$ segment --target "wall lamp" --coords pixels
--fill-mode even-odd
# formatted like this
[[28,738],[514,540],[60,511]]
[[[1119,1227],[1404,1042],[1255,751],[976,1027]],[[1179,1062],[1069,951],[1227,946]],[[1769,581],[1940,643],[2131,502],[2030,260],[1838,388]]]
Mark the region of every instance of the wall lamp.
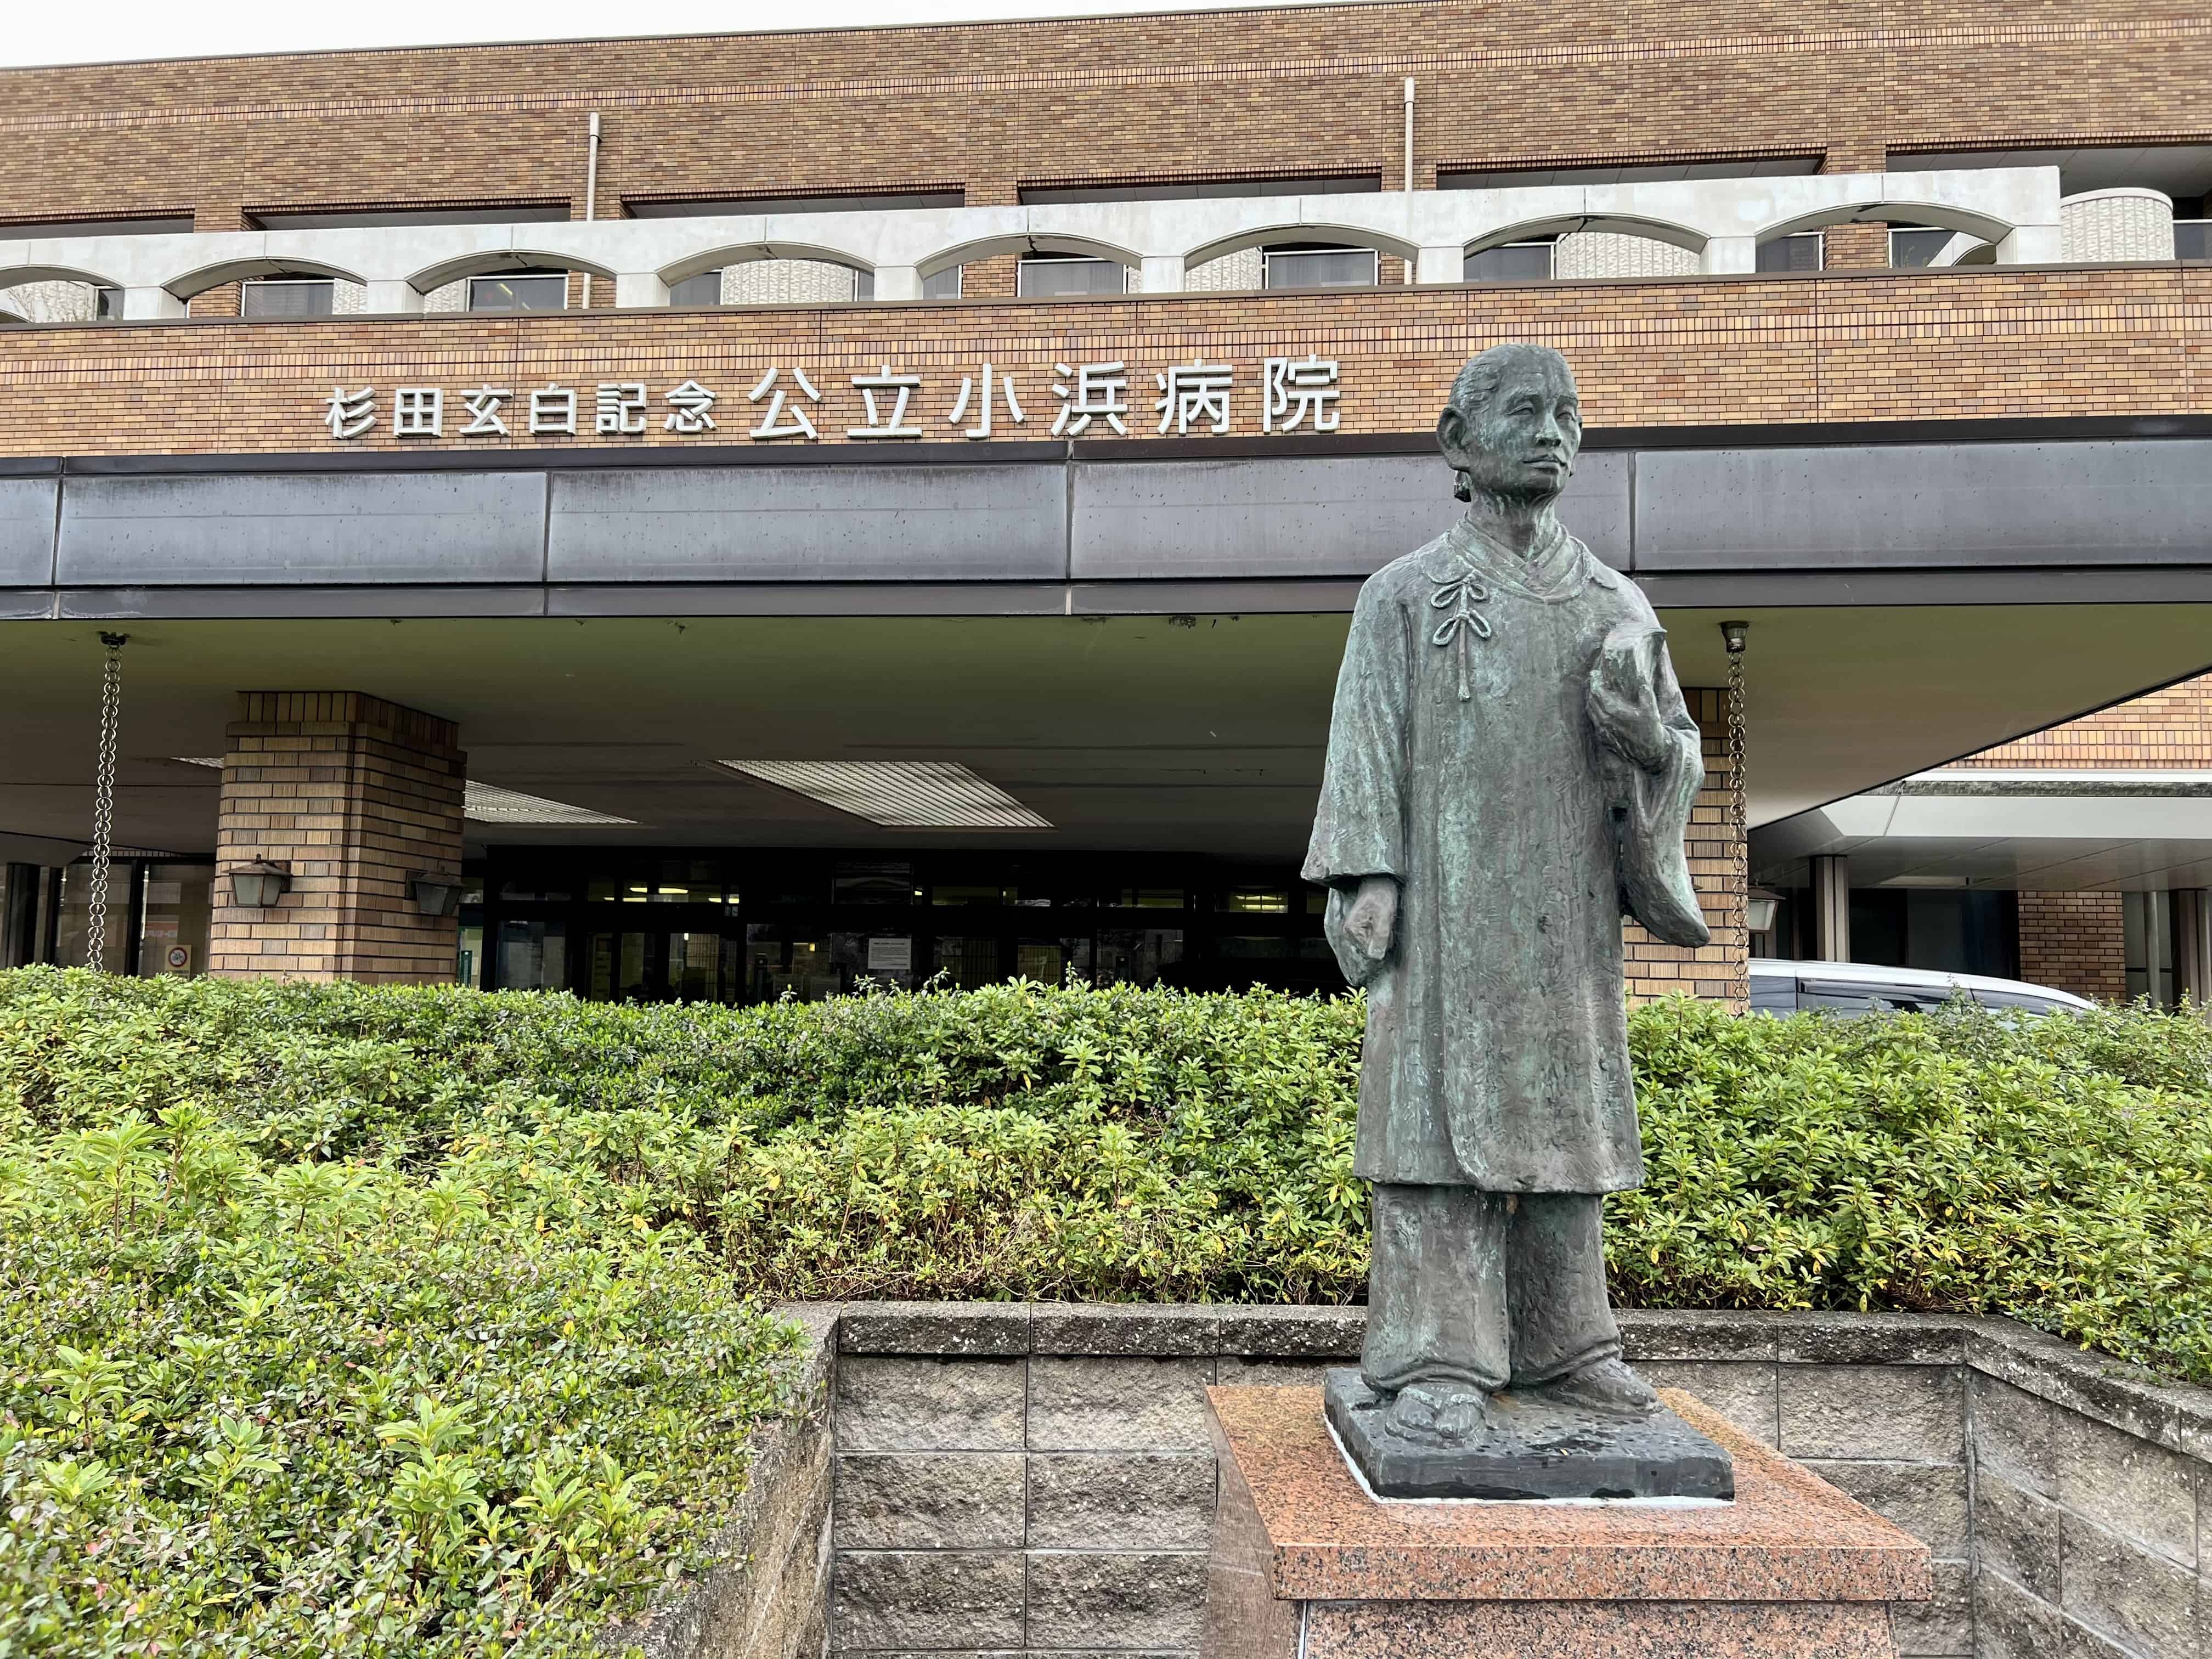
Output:
[[258,859],[231,872],[234,901],[240,908],[262,909],[274,907],[292,884],[289,863]]
[[1754,887],[1748,890],[1746,900],[1746,926],[1748,933],[1770,933],[1774,927],[1780,896],[1763,888]]
[[454,915],[458,910],[462,892],[462,879],[459,876],[425,872],[411,873],[409,881],[410,890],[417,912],[424,917],[441,918]]

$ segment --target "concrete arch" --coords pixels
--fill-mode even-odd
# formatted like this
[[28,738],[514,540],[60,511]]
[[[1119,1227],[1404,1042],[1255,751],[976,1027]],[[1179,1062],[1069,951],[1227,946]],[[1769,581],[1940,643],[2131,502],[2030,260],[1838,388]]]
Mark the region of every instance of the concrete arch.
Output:
[[1464,252],[1471,255],[1495,246],[1548,236],[1587,232],[1600,232],[1637,237],[1661,242],[1700,253],[1710,239],[1705,233],[1668,221],[1614,213],[1555,216],[1525,221],[1484,233],[1464,246]]
[[426,294],[452,283],[475,276],[504,274],[530,269],[581,273],[613,283],[617,274],[611,267],[572,254],[522,248],[478,250],[430,265],[406,277],[407,283],[416,290]]
[[0,268],[0,290],[30,283],[53,282],[81,283],[100,288],[119,288],[126,285],[115,279],[81,268],[52,265],[24,264]]
[[802,260],[840,265],[860,272],[873,272],[874,264],[845,250],[824,246],[770,240],[731,245],[724,245],[684,257],[659,269],[656,274],[663,283],[671,287],[693,276],[734,264],[771,260]]
[[1760,244],[1789,235],[1844,223],[1869,222],[1950,229],[1992,243],[2001,243],[2015,228],[2012,223],[1982,212],[1941,202],[1879,199],[1838,204],[1771,223],[1757,231],[1756,239]]
[[1244,228],[1189,249],[1182,255],[1186,267],[1207,263],[1245,250],[1302,243],[1319,243],[1374,251],[1380,254],[1411,260],[1419,258],[1419,245],[1398,234],[1370,228],[1331,222],[1291,222]]
[[225,283],[265,276],[297,276],[329,279],[362,285],[367,279],[355,272],[331,264],[294,258],[258,257],[232,259],[205,266],[162,284],[173,297],[185,301],[200,293]]
[[1142,269],[1142,258],[1136,252],[1102,240],[1063,233],[1038,231],[1006,234],[980,238],[940,250],[915,263],[916,272],[924,279],[956,266],[992,257],[1039,252],[1063,253],[1104,259],[1130,269]]

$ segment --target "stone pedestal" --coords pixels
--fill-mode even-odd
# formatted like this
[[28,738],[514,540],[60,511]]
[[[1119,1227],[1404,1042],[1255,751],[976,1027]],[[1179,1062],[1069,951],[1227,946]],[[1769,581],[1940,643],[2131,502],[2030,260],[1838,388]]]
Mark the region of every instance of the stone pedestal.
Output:
[[1733,1455],[1737,1494],[1733,1503],[1376,1501],[1364,1492],[1328,1431],[1319,1389],[1219,1387],[1208,1389],[1209,1419],[1220,1471],[1210,1567],[1203,1659],[1565,1659],[1598,1654],[1622,1659],[1893,1659],[1890,1605],[1931,1598],[1928,1550],[1911,1536],[1676,1390],[1662,1391],[1674,1412]]

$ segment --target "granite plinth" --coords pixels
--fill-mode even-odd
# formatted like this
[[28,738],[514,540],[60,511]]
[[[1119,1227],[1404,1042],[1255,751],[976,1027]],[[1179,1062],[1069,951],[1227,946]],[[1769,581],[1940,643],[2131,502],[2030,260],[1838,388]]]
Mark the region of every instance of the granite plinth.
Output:
[[1480,1441],[1452,1449],[1414,1441],[1392,1431],[1386,1415],[1387,1401],[1368,1386],[1357,1368],[1337,1368],[1326,1374],[1325,1415],[1372,1492],[1383,1497],[1469,1498],[1501,1500],[1583,1498],[1733,1498],[1733,1465],[1727,1452],[1666,1407],[1639,1419],[1609,1416],[1533,1395],[1498,1394],[1491,1401],[1488,1430]]
[[1220,1476],[1203,1651],[1206,1659],[1544,1659],[1601,1653],[1632,1659],[1893,1659],[1890,1604],[1932,1598],[1929,1552],[1917,1540],[1674,1389],[1661,1391],[1668,1409],[1731,1457],[1737,1492],[1732,1504],[1379,1501],[1365,1493],[1330,1435],[1319,1389],[1213,1387],[1207,1396]]

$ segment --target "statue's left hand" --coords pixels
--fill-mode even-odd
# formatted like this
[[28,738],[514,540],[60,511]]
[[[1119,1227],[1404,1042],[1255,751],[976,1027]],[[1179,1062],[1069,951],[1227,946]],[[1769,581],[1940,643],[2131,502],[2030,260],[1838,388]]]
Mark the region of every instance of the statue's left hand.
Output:
[[1590,674],[1585,706],[1598,736],[1607,746],[1647,771],[1662,770],[1674,752],[1666,726],[1661,718],[1650,682],[1633,658],[1625,658],[1601,653]]

